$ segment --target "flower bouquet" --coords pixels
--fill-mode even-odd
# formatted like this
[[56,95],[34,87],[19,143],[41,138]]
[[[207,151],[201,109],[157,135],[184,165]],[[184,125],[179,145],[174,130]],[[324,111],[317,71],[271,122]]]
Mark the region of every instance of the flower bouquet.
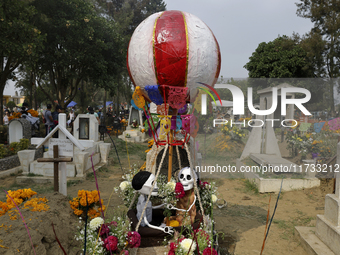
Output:
[[103,204],[103,200],[101,200],[102,208],[102,209],[101,208],[99,200],[99,195],[97,190],[90,191],[84,190],[79,190],[78,192],[78,196],[71,201],[69,201],[71,207],[74,211],[74,215],[75,214],[78,216],[84,215],[87,209],[87,215],[92,219],[97,217],[100,216],[101,211],[103,208],[103,212],[105,210],[105,206]]
[[[124,181],[120,183],[119,187],[115,187],[115,192],[119,194],[119,195],[123,200],[124,204],[128,209],[130,205],[134,196],[135,192],[131,184],[133,177],[139,170],[136,165],[134,165],[132,170],[131,168],[128,173],[123,175],[122,177],[124,180]],[[133,206],[132,205],[132,209],[134,209],[136,208],[137,200],[138,199],[136,199]]]
[[[212,208],[213,204],[217,202],[218,199],[216,193],[217,195],[217,188],[214,182],[208,183],[210,182],[205,182],[199,181],[198,189],[199,191],[202,203],[202,206],[204,210],[204,214],[206,215],[210,215],[211,213]],[[196,207],[199,208],[200,208],[197,200],[196,202]]]
[[175,238],[175,240],[171,242],[169,242],[169,250],[168,255],[188,255],[186,254],[192,255],[196,254],[201,255],[216,255],[218,254],[216,250],[212,247],[212,239],[209,234],[209,233],[204,230],[200,228],[187,235],[187,237],[182,236],[180,237]]
[[138,126],[137,120],[135,119],[134,118],[130,126],[133,128],[137,128]]
[[89,254],[99,255],[118,254],[128,255],[130,249],[137,248],[140,246],[141,238],[138,232],[134,232],[130,231],[130,223],[128,219],[123,216],[114,216],[112,220],[108,222],[104,222],[103,218],[97,217],[91,220],[87,225],[85,229],[78,225],[78,232],[75,237],[76,240],[85,242],[85,236],[86,238],[86,252]]

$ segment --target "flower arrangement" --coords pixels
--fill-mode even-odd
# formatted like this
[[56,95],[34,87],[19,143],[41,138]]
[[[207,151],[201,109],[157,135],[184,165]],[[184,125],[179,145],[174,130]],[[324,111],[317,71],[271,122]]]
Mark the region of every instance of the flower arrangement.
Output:
[[127,138],[131,138],[131,136],[128,132],[125,136]]
[[179,238],[175,239],[175,241],[169,243],[169,250],[168,255],[185,255],[189,254],[191,255],[195,254],[202,255],[217,255],[216,249],[212,248],[212,240],[209,234],[204,230],[200,228],[195,230],[187,235],[187,237],[182,236]]
[[[71,201],[69,201],[71,207],[74,212],[75,215],[79,216],[83,215],[86,211],[86,207],[87,209],[87,215],[92,219],[97,217],[100,216],[101,210],[99,199],[99,195],[97,190],[90,191],[84,190],[79,190],[78,192],[78,196]],[[101,200],[101,202],[103,210],[105,210],[105,206],[103,204],[103,200]]]
[[[128,207],[129,207],[131,203],[135,193],[135,191],[133,188],[131,183],[134,175],[140,170],[134,164],[133,168],[128,171],[128,173],[123,175],[122,177],[124,180],[124,181],[120,183],[119,187],[115,187],[115,192],[119,194],[119,195],[123,200],[125,206]],[[137,200],[137,198],[132,208],[134,209],[136,208]]]
[[238,140],[238,141],[245,137],[245,131],[242,129],[241,129],[234,125],[232,127],[229,122],[222,126],[221,131],[224,135],[229,136],[231,140]]
[[132,129],[133,128],[137,128],[138,126],[137,120],[135,119],[134,118],[131,124]]
[[[158,192],[158,196],[162,199],[162,203],[176,205],[178,200],[176,196],[176,192],[175,190],[177,185],[174,179],[171,179],[170,182],[167,182],[167,176],[163,175],[159,175],[158,179],[157,180]],[[171,210],[169,210],[166,206],[164,209],[164,213],[163,213],[165,217],[170,217],[171,215]]]
[[[217,188],[215,183],[214,182],[208,183],[210,182],[205,182],[199,181],[198,189],[200,194],[202,205],[204,212],[206,215],[210,215],[213,204],[214,203],[216,203],[218,199],[216,193],[217,195]],[[196,201],[196,207],[200,209],[198,201]]]
[[12,113],[14,114],[7,119],[10,121],[13,119],[17,118],[21,118],[22,114],[19,112],[15,113]]
[[[114,216],[110,222],[105,222],[101,217],[97,217],[93,219],[87,224],[86,239],[86,251],[90,254],[100,255],[117,254],[129,254],[128,251],[129,248],[136,248],[140,246],[141,238],[138,232],[130,232],[130,223],[128,217],[127,219],[124,212],[121,216]],[[85,232],[82,226],[78,226],[78,232],[75,237],[77,241],[79,240],[84,241],[85,237]]]
[[[6,203],[0,201],[0,216],[4,215],[5,213],[15,207],[15,205],[19,205],[18,206],[24,202],[24,208],[30,209],[30,211],[45,211],[49,210],[49,206],[47,204],[48,200],[45,198],[33,198],[31,197],[37,194],[37,193],[29,188],[30,189],[21,189],[14,191],[9,190],[7,195],[6,196],[7,198]],[[13,221],[16,217],[12,215],[14,213],[10,213],[10,217]],[[15,203],[16,204],[13,203],[12,199],[13,199]]]
[[38,112],[32,109],[28,110],[27,112],[31,114],[32,117],[38,117],[39,116]]

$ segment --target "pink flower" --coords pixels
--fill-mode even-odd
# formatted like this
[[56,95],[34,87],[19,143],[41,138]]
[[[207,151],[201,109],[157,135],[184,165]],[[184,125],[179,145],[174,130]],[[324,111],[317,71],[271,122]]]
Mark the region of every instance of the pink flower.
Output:
[[179,199],[184,197],[185,196],[185,192],[183,186],[180,182],[177,182],[176,185],[175,190],[175,194],[176,198],[178,198]]
[[118,238],[114,236],[110,236],[104,240],[104,247],[108,250],[114,251],[117,250],[118,240]]
[[136,248],[140,246],[141,242],[141,237],[139,233],[135,231],[133,232],[128,232],[127,239],[129,244],[131,248]]
[[209,234],[205,231],[201,229],[197,229],[193,231],[195,232],[195,234],[200,236],[205,237],[205,238],[208,242],[210,239]]
[[129,252],[126,250],[122,250],[122,251],[121,255],[129,255]]
[[202,255],[218,255],[217,251],[213,248],[206,247],[208,248],[205,248]]
[[116,227],[117,227],[118,223],[117,225],[117,222],[113,221],[107,225],[110,225]]

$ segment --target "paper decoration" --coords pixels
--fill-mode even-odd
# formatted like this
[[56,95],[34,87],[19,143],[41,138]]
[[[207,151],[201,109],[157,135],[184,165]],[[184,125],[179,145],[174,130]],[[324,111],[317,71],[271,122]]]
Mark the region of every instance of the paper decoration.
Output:
[[178,110],[178,114],[182,114],[186,113],[188,107],[186,103],[183,107]]
[[157,113],[160,115],[167,115],[167,114],[169,111],[169,106],[167,103],[165,108],[164,102],[162,105],[158,105],[157,108]]
[[132,98],[135,104],[138,108],[143,108],[145,104],[145,100],[142,94],[141,88],[138,86],[137,86],[132,96]]
[[132,100],[131,98],[131,102],[130,102],[133,108],[135,108],[137,110],[143,110],[139,108],[135,105],[133,98]]
[[326,122],[322,122],[318,123],[314,123],[314,130],[316,133],[320,133],[322,128],[323,128],[323,127],[325,123]]
[[300,130],[302,132],[306,132],[309,128],[311,125],[311,123],[305,123],[304,122],[300,123],[299,131]]
[[186,101],[188,88],[186,87],[184,88],[171,86],[170,88],[169,86],[168,102],[171,107],[177,109],[183,108],[185,104],[186,106]]
[[147,91],[149,99],[154,103],[157,105],[160,105],[164,103],[163,99],[159,91],[159,85],[149,85],[145,87],[146,92]]
[[328,121],[329,129],[335,131],[335,130],[339,130],[340,128],[340,118],[334,118],[336,119],[331,119],[333,120]]

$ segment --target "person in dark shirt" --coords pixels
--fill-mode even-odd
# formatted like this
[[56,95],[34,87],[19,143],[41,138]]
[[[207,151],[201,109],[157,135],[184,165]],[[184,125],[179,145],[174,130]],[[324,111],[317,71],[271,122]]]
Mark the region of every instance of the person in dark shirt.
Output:
[[[62,113],[63,109],[61,105],[57,105],[54,112],[53,111],[52,116],[54,124],[53,128],[57,126],[58,124],[58,117],[59,113]],[[54,138],[58,138],[58,130],[53,136]]]

